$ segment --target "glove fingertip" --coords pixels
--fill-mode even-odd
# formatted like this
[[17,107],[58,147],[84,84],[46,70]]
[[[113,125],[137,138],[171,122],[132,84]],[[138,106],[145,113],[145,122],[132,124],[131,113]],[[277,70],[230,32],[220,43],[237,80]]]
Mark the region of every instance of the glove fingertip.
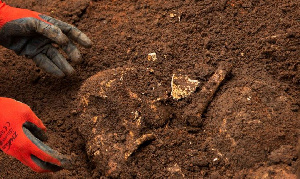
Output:
[[40,118],[38,118],[33,112],[33,114],[32,118],[35,120],[32,120],[37,122],[33,123],[39,128],[43,130],[46,129],[45,125],[43,123]]
[[93,44],[91,40],[84,34],[83,33],[83,37],[81,41],[80,42],[81,45],[86,48],[91,48]]
[[42,124],[40,128],[41,128],[45,133],[47,129],[43,123]]
[[80,52],[76,46],[71,42],[69,42],[66,46],[62,46],[62,48],[73,62],[77,63],[81,63],[83,59],[82,60],[82,56]]
[[40,54],[36,55],[33,59],[33,60],[37,65],[37,66],[41,68],[47,72],[55,76],[56,77],[61,78],[65,76],[65,74],[51,61],[48,57],[43,54]]

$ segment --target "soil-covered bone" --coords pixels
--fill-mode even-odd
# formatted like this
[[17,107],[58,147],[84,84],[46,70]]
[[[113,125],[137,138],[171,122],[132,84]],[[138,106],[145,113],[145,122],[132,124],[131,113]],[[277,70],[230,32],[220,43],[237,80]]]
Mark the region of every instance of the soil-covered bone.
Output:
[[[126,168],[125,164],[127,160],[133,153],[137,151],[140,146],[147,142],[155,139],[155,137],[149,129],[164,126],[170,117],[170,112],[169,107],[165,105],[163,101],[168,97],[165,94],[166,88],[160,85],[160,81],[155,78],[151,78],[151,74],[144,68],[132,68],[120,68],[103,71],[93,76],[85,82],[81,88],[79,96],[80,106],[82,112],[81,116],[82,124],[79,128],[87,142],[86,149],[88,154],[101,173],[107,176],[114,177],[119,177]],[[147,78],[137,75],[140,71],[144,71],[144,75],[149,77]],[[135,83],[133,79],[140,79],[140,83]],[[150,82],[144,79],[152,79]]]

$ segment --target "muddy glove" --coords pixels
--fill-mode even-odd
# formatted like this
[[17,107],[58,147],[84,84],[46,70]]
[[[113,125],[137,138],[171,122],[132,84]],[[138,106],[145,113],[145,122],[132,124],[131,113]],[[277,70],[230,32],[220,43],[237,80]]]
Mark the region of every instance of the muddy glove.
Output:
[[42,122],[32,111],[27,105],[9,98],[4,98],[0,97],[0,149],[7,154],[12,156],[19,160],[24,164],[28,166],[33,170],[37,172],[53,172],[58,171],[64,168],[71,169],[71,160],[67,157],[57,152],[40,141],[48,139],[47,138],[44,132],[46,129]]
[[14,51],[19,55],[23,55],[32,59],[39,67],[52,74],[59,77],[62,77],[73,73],[74,69],[52,44],[54,43],[59,45],[66,53],[72,61],[77,62],[81,61],[81,55],[79,51],[72,41],[76,42],[81,45],[88,48],[91,47],[92,42],[86,35],[73,26],[64,22],[60,21],[48,16],[32,11],[24,9],[14,8],[7,5],[0,0],[0,45],[5,47]]

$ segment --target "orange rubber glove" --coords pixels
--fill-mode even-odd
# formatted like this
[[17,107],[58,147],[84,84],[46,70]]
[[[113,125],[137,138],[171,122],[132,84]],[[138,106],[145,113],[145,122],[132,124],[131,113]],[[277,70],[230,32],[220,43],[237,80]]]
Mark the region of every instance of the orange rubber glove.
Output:
[[14,51],[19,55],[23,55],[31,59],[41,68],[47,72],[53,74],[54,76],[61,77],[74,73],[74,69],[52,44],[56,43],[62,48],[72,61],[77,62],[82,60],[81,54],[73,42],[76,42],[81,45],[88,48],[91,47],[92,43],[88,37],[74,26],[48,16],[30,10],[11,7],[0,1],[0,45],[5,47]]
[[41,121],[26,104],[13,100],[14,99],[0,97],[0,149],[7,154],[12,156],[19,160],[24,164],[28,166],[33,170],[37,172],[53,172],[58,171],[64,168],[70,168],[71,162],[69,158],[63,155],[52,149],[40,141],[47,139],[44,132],[46,128]]

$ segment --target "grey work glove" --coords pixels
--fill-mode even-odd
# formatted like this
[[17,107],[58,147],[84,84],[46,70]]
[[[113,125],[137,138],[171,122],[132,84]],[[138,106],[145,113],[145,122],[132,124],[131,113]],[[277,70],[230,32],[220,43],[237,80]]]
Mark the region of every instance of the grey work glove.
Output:
[[80,62],[82,59],[81,54],[73,42],[75,42],[87,48],[91,47],[92,43],[88,37],[74,26],[48,16],[30,10],[11,7],[0,1],[0,45],[5,47],[14,51],[19,55],[23,55],[31,59],[41,68],[57,77],[62,77],[73,73],[74,69],[53,45],[54,43],[60,46],[73,62]]

